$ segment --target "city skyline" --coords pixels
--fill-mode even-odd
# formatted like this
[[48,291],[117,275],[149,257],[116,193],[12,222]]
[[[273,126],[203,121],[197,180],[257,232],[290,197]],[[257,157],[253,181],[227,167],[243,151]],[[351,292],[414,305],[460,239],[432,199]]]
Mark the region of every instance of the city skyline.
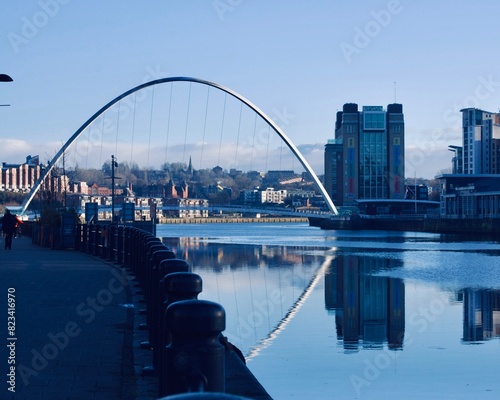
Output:
[[0,44],[3,56],[0,73],[9,74],[15,81],[0,84],[0,103],[12,105],[0,108],[0,160],[10,163],[22,162],[27,154],[53,155],[88,118],[111,99],[142,82],[169,76],[189,76],[216,82],[237,92],[255,104],[280,125],[318,174],[322,174],[324,145],[334,137],[335,114],[347,102],[368,105],[403,104],[405,111],[406,177],[432,178],[441,170],[451,168],[452,155],[448,150],[448,145],[461,145],[461,108],[474,107],[493,112],[500,108],[500,76],[495,75],[500,56],[493,52],[488,38],[495,38],[495,2],[483,0],[478,3],[392,1],[364,1],[353,4],[335,1],[295,2],[252,2],[221,0],[208,2],[152,1],[141,7],[130,1],[99,3],[93,0],[81,4],[65,0],[42,0],[14,4],[1,15]]

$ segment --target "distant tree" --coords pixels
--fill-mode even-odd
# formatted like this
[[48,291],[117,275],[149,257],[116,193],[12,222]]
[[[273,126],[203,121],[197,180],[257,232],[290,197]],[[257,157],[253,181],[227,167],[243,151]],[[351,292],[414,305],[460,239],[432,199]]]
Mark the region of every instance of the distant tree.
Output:
[[209,196],[209,199],[211,203],[219,205],[226,205],[230,203],[230,194],[225,191],[221,191],[217,193]]
[[435,176],[437,176],[447,174],[452,174],[452,169],[451,167],[449,168],[442,169],[437,172],[436,172]]

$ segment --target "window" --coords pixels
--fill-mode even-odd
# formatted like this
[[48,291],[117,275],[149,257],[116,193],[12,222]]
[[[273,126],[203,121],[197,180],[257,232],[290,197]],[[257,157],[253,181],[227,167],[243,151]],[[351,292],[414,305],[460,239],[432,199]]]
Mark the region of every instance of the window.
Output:
[[385,130],[385,113],[383,112],[364,112],[363,117],[364,115],[364,129],[367,130]]

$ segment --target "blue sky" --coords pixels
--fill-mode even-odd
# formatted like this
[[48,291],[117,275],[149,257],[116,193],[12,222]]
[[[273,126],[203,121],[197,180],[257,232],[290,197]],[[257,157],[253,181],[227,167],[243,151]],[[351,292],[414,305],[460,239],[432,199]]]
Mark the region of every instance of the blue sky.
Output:
[[12,75],[14,82],[0,84],[0,104],[12,104],[0,109],[0,161],[22,162],[27,154],[52,154],[99,108],[119,94],[147,80],[171,76],[190,76],[219,83],[243,95],[270,116],[279,109],[293,116],[283,129],[318,173],[322,173],[323,146],[333,135],[335,113],[348,101],[362,105],[386,105],[395,101],[403,103],[406,123],[406,175],[430,178],[451,165],[451,153],[446,149],[449,144],[460,145],[460,108],[473,106],[494,112],[500,108],[500,56],[495,44],[498,33],[498,3],[491,0],[472,2],[411,0],[371,1],[320,0],[312,1],[215,0],[199,1],[172,0],[130,1],[29,0],[10,3],[0,16],[0,72]]

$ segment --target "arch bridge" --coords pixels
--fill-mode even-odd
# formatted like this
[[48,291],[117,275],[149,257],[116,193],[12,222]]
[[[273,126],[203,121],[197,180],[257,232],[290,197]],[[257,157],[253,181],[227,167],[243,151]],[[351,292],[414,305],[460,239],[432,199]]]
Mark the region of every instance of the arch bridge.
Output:
[[208,86],[231,96],[252,110],[266,122],[271,130],[283,141],[303,167],[311,176],[317,189],[323,197],[329,210],[328,216],[339,214],[336,207],[315,173],[307,161],[295,145],[275,122],[254,104],[239,94],[232,90],[216,83],[200,79],[189,77],[168,77],[150,81],[137,86],[127,91],[116,97],[101,108],[86,121],[67,141],[59,150],[43,171],[41,175],[24,200],[19,211],[24,214],[32,200],[40,189],[41,185],[64,156],[65,152],[69,149],[88,127],[114,105],[131,95],[141,90],[146,88],[173,82],[186,82]]

